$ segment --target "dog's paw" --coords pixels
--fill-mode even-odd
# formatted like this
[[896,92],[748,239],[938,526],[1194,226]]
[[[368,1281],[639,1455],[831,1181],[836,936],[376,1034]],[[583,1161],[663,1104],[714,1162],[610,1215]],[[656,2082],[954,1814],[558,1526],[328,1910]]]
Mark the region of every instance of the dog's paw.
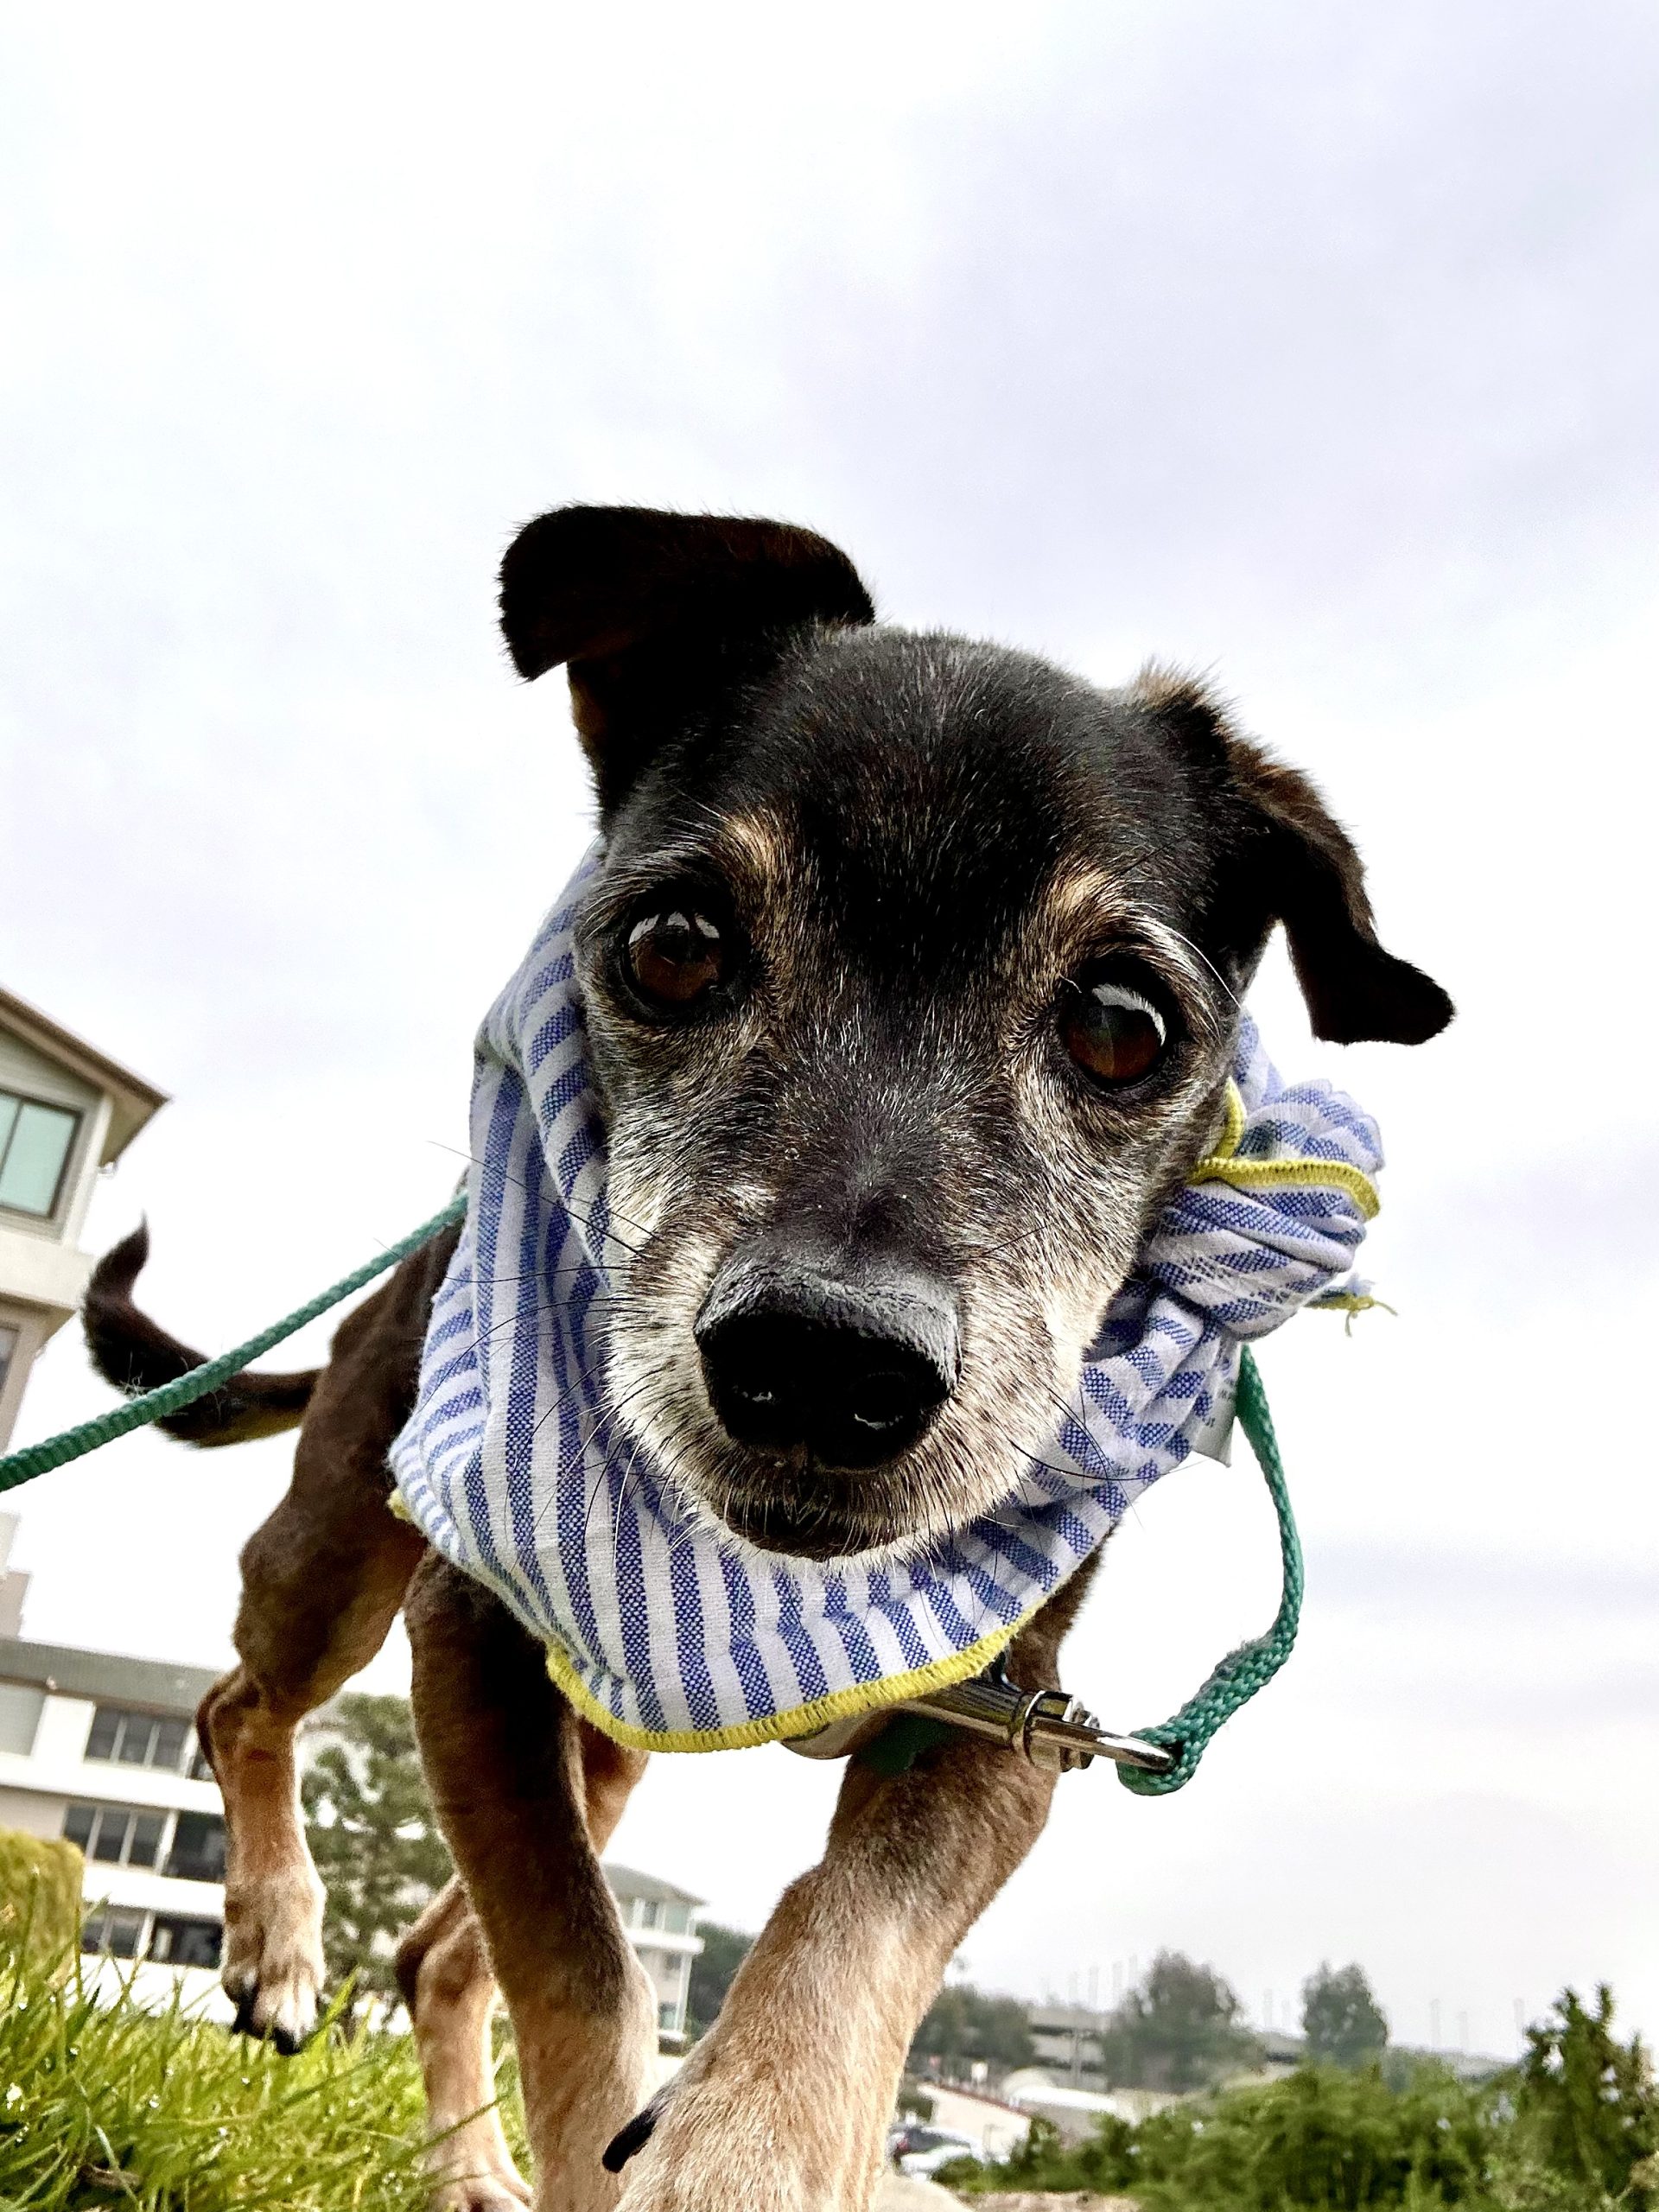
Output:
[[476,2172],[435,2182],[429,2199],[430,2212],[519,2212],[532,2202],[531,2189],[510,2164],[506,2168]]
[[865,2212],[868,2193],[848,2186],[845,2177],[823,2171],[810,2171],[775,2145],[734,2145],[728,2139],[695,2140],[658,2128],[647,2155],[627,2164],[616,2212],[735,2212],[740,2206],[743,2212]]
[[622,2174],[623,2186],[614,2212],[868,2212],[879,2173],[874,2157],[866,2168],[849,2130],[832,2113],[780,2095],[769,2069],[726,2071],[702,2044],[683,2069],[613,2139],[603,2158],[606,2168]]
[[474,2115],[440,2136],[425,2153],[430,2184],[429,2212],[512,2212],[532,2202],[531,2192],[513,2163],[495,2112]]
[[235,2031],[270,2041],[286,2056],[298,2050],[315,2027],[325,1974],[321,1941],[323,1890],[308,1865],[275,1878],[227,1888],[222,1985],[236,2009]]

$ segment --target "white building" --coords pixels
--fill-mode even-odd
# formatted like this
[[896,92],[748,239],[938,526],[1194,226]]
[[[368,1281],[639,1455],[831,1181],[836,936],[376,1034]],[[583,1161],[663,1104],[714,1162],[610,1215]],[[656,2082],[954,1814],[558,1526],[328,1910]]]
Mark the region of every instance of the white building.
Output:
[[29,1368],[44,1343],[76,1311],[93,1261],[77,1242],[98,1173],[114,1160],[165,1102],[164,1094],[13,995],[0,989],[0,1451],[10,1436]]
[[[187,1999],[200,1999],[218,2017],[230,2017],[216,1980],[223,1931],[224,1825],[219,1792],[198,1751],[194,1725],[194,1707],[215,1678],[212,1671],[42,1644],[0,1637],[0,1827],[75,1842],[85,1853],[83,1948],[118,1961],[140,1961],[139,1993],[166,1996],[181,1978]],[[0,1528],[0,1551],[10,1545],[10,1528]]]
[[[137,1993],[165,2001],[176,1982],[213,2017],[228,2020],[232,2011],[217,1982],[224,1919],[225,1830],[219,1789],[197,1745],[194,1713],[216,1675],[211,1670],[41,1644],[0,1634],[0,1827],[74,1841],[85,1853],[83,1949],[137,1965]],[[683,2038],[690,1961],[703,1948],[692,1926],[700,1899],[662,1878],[620,1866],[605,1866],[627,1934],[657,1993],[660,2035],[671,2050]],[[0,1599],[17,1612],[27,1577],[4,1575],[16,1517],[0,1514]]]
[[1110,2024],[1110,2016],[1077,2005],[1049,2005],[1032,2008],[1028,2015],[1030,2033],[1038,2063],[1052,2081],[1068,2083],[1072,2087],[1102,2091],[1106,2087],[1103,2069],[1103,2037]]
[[639,1955],[658,1996],[659,2032],[669,2048],[677,2048],[684,2034],[691,1961],[703,1949],[702,1939],[693,1931],[696,1911],[703,1901],[657,1877],[608,1862],[602,1869],[618,1902],[626,1937]]

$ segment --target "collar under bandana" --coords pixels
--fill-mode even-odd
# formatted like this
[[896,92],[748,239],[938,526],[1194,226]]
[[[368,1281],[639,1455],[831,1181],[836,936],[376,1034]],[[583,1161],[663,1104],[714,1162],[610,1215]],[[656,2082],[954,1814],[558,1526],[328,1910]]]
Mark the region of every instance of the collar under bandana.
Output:
[[1283,1087],[1244,1017],[1224,1136],[1159,1219],[1084,1367],[1075,1407],[1001,1507],[905,1560],[809,1562],[760,1552],[710,1522],[607,1419],[603,1351],[607,1270],[607,1142],[587,1066],[570,936],[593,855],[569,885],[483,1026],[477,1046],[468,1217],[429,1320],[416,1409],[391,1454],[406,1510],[441,1554],[489,1586],[547,1646],[552,1676],[587,1717],[614,1739],[643,1750],[712,1751],[792,1736],[976,1674],[1106,1535],[1135,1497],[1225,1425],[1242,1340],[1266,1334],[1306,1305],[1365,1302],[1347,1273],[1376,1199],[1370,1179],[1382,1162],[1376,1124],[1328,1082]]

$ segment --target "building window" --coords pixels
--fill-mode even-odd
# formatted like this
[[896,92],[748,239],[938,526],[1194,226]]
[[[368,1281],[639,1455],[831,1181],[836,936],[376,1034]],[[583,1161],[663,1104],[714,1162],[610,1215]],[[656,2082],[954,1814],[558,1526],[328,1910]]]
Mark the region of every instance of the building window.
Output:
[[653,1899],[643,1899],[639,1902],[637,1924],[643,1928],[650,1929],[658,1927],[661,1922],[662,1911],[660,1901]]
[[0,1683],[0,1751],[26,1756],[32,1752],[46,1694],[41,1689],[27,1684]]
[[219,1815],[186,1812],[176,1815],[143,1808],[76,1803],[67,1810],[62,1834],[80,1848],[89,1862],[156,1870],[162,1859],[163,1839],[168,1820],[174,1822],[171,1844],[161,1870],[172,1878],[216,1883],[223,1880],[226,1863],[226,1829]]
[[80,1117],[73,1111],[0,1090],[0,1206],[41,1217],[51,1217],[58,1203],[65,1167]]
[[219,1923],[212,1921],[157,1914],[154,1921],[147,1954],[152,1960],[178,1967],[199,1967],[216,1969],[220,1962],[222,1930]]
[[0,1322],[0,1395],[3,1395],[6,1384],[20,1338],[20,1332],[16,1325]]
[[146,1916],[135,1909],[105,1906],[88,1916],[83,1925],[81,1949],[87,1953],[105,1953],[118,1959],[136,1959],[140,1954]]
[[183,1812],[178,1815],[171,1850],[165,1869],[167,1874],[186,1879],[214,1882],[223,1881],[226,1862],[226,1832],[224,1821],[219,1815]]
[[62,1832],[65,1839],[78,1846],[89,1861],[149,1869],[156,1868],[168,1815],[151,1809],[77,1803],[67,1808]]
[[177,1773],[183,1764],[188,1742],[194,1751],[194,1739],[187,1720],[101,1704],[96,1710],[85,1752],[86,1759],[157,1768]]

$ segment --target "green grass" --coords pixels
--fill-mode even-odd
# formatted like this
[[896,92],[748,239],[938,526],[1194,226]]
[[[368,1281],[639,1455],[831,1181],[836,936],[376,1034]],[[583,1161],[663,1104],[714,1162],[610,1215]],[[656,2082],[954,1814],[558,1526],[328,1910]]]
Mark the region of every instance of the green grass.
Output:
[[343,2030],[336,2015],[301,2054],[290,2059],[174,2009],[149,2013],[128,1999],[96,2004],[75,1961],[52,1972],[37,1961],[0,1960],[0,2212],[84,2212],[84,2208],[143,2208],[149,2212],[247,2212],[267,2206],[289,2212],[426,2212],[420,2161],[425,2117],[414,2049],[409,2037]]
[[[73,1953],[48,1961],[27,1948],[0,1960],[0,2212],[92,2212],[92,2208],[143,2208],[145,2212],[426,2212],[423,2102],[411,2039],[344,2025],[339,2007],[306,2050],[289,2060],[174,2008],[146,2012],[124,1996],[97,2003]],[[950,2176],[964,2189],[1087,2190],[1133,2196],[1146,2212],[1659,2212],[1659,2094],[1642,2044],[1617,2038],[1609,1993],[1587,2007],[1568,1991],[1549,2018],[1529,2030],[1528,2056],[1499,2081],[1471,2087],[1433,2067],[1350,2074],[1319,2069],[1172,2107],[1135,2127],[1105,2120],[1091,2140],[1068,2152],[1043,2122],[1007,2165]],[[499,2072],[508,2133],[521,2150],[511,2056]]]

